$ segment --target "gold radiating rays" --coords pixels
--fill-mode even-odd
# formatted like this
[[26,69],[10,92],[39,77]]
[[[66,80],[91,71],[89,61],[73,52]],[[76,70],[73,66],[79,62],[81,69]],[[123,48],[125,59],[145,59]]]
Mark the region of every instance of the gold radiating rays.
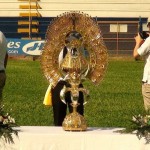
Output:
[[88,61],[90,69],[90,70],[87,76],[95,85],[99,84],[101,80],[102,80],[106,70],[107,66],[108,59],[107,49],[103,41],[99,27],[95,20],[93,20],[93,18],[86,14],[81,12],[74,11],[72,12],[67,12],[59,16],[53,20],[47,28],[45,45],[44,46],[42,52],[41,60],[41,64],[43,72],[46,77],[52,84],[54,86],[56,85],[59,79],[63,77],[63,75],[60,70],[59,68],[58,59],[59,54],[66,44],[66,42],[65,44],[67,34],[73,31],[75,31],[81,34],[82,38],[82,43],[85,49],[87,50],[88,54]]

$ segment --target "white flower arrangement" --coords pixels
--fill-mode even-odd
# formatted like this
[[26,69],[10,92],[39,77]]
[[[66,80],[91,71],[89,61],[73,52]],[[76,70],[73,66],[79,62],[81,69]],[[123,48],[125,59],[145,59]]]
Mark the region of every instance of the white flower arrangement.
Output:
[[140,115],[134,116],[132,118],[132,122],[136,125],[135,128],[132,129],[136,130],[136,134],[139,139],[142,139],[140,138],[144,137],[146,141],[146,143],[150,143],[150,115],[147,115],[143,116],[139,114]]
[[7,112],[6,115],[3,111],[3,107],[1,107],[0,110],[0,138],[6,139],[4,140],[9,143],[14,143],[14,141],[12,135],[12,134],[16,134],[14,135],[18,136],[18,130],[14,130],[16,129],[12,128],[17,126],[15,122],[15,119],[11,117]]
[[132,121],[131,119],[132,124],[131,126],[125,129],[118,131],[116,132],[125,133],[136,133],[136,134],[139,139],[144,138],[145,138],[146,142],[146,144],[150,143],[150,115],[142,115],[138,114],[140,115],[135,115],[132,117]]

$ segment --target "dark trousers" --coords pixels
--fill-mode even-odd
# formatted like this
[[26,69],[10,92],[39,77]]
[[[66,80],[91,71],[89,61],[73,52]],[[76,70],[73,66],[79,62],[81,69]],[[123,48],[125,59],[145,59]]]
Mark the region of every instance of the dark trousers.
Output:
[[[54,121],[54,125],[57,126],[62,126],[62,123],[66,115],[67,111],[67,107],[68,107],[70,114],[73,110],[73,109],[71,105],[70,106],[71,102],[71,99],[70,92],[66,92],[65,97],[65,98],[67,105],[62,102],[60,98],[60,92],[65,84],[66,87],[70,87],[70,85],[64,81],[59,81],[57,85],[52,89],[52,101],[53,109]],[[84,100],[83,92],[79,92],[79,96],[78,103],[80,104],[77,108],[77,112],[81,114],[82,116],[84,112],[83,104]],[[79,87],[83,87],[82,83],[81,85],[80,83]]]
[[2,94],[4,86],[5,86],[6,76],[5,72],[1,71],[0,72],[0,108],[2,104]]

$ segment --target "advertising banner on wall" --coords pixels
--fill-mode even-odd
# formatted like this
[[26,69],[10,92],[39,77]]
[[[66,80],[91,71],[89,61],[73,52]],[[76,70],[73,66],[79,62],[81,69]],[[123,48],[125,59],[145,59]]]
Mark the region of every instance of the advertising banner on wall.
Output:
[[34,56],[41,55],[42,49],[44,45],[44,42],[46,41],[42,40],[29,40],[21,39],[7,38],[8,44],[7,42],[7,47],[8,55],[16,55],[14,56],[21,55],[30,55]]

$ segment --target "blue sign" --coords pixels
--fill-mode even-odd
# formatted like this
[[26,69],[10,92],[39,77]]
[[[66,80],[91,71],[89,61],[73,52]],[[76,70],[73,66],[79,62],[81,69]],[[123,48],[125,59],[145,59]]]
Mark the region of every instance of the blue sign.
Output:
[[44,45],[44,42],[46,41],[42,40],[29,40],[19,39],[7,38],[7,47],[8,55],[33,55],[31,56],[37,55],[41,55],[42,49]]

